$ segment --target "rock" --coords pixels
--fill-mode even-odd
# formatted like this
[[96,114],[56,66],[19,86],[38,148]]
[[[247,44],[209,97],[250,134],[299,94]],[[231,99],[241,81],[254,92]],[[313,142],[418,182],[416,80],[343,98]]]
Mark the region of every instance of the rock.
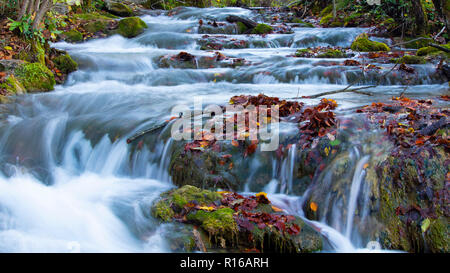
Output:
[[390,60],[392,63],[396,63],[403,64],[401,63],[408,64],[425,64],[426,62],[426,61],[423,57],[412,55],[404,55],[403,57],[396,59],[398,58],[394,58]]
[[106,7],[107,11],[114,15],[116,15],[122,17],[129,17],[134,15],[134,13],[132,9],[126,5],[122,3],[116,2],[108,2],[106,5]]
[[235,23],[239,22],[243,24],[246,28],[251,29],[255,28],[255,27],[259,24],[251,20],[237,16],[233,15],[229,15],[225,20],[231,23]]
[[431,53],[437,52],[440,51],[436,48],[429,46],[425,46],[427,47],[421,47],[416,53],[417,56],[425,56],[430,54]]
[[357,37],[356,38],[353,42],[351,46],[351,49],[355,51],[367,52],[376,51],[390,51],[390,49],[386,44],[379,42],[369,40],[368,36],[365,32]]
[[54,90],[55,80],[53,73],[45,66],[40,63],[27,63],[22,65],[15,69],[15,74],[19,80],[23,85],[28,92],[42,92]]
[[[154,203],[151,210],[153,215],[164,222],[176,221],[189,225],[195,225],[209,237],[198,235],[194,238],[195,231],[192,235],[193,240],[207,241],[202,245],[207,247],[207,251],[212,251],[211,247],[216,248],[236,249],[240,251],[250,248],[254,248],[266,252],[312,252],[322,250],[322,240],[320,235],[296,216],[287,215],[279,209],[275,210],[263,192],[255,196],[245,197],[238,194],[229,192],[215,192],[204,190],[191,186],[184,187],[161,194],[161,198]],[[192,240],[183,237],[183,245],[192,245]],[[184,249],[189,251],[189,246]]]
[[274,29],[270,26],[266,24],[261,24],[263,23],[259,24],[254,28],[253,29],[251,33],[254,34],[267,34],[272,32],[273,30]]
[[94,34],[98,32],[106,32],[108,26],[108,22],[111,20],[106,20],[98,19],[100,20],[96,20],[90,21],[86,24],[83,26],[86,31],[90,33]]
[[118,28],[118,33],[123,36],[127,38],[131,38],[136,36],[144,32],[144,29],[148,27],[147,24],[138,17],[129,17],[119,21]]
[[71,58],[69,54],[65,54],[57,57],[56,57],[52,60],[56,66],[62,73],[67,74],[77,70],[78,68],[78,64]]
[[78,31],[74,29],[63,33],[63,38],[68,42],[74,43],[79,42],[83,40],[83,35]]
[[26,89],[24,87],[15,76],[11,74],[12,75],[7,76],[4,82],[2,83],[0,83],[0,89],[3,88],[7,90],[10,94],[22,94],[26,93]]

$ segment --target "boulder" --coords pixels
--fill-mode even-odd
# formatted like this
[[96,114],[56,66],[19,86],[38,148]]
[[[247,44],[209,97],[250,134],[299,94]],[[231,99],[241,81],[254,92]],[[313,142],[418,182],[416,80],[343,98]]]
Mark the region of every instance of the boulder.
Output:
[[40,63],[26,63],[16,68],[14,73],[17,77],[17,78],[23,85],[28,92],[41,92],[50,91],[54,89],[55,81],[54,75],[47,67]]
[[122,17],[130,17],[134,15],[134,13],[132,9],[126,5],[122,3],[116,2],[108,2],[106,5],[106,7],[107,11],[114,15],[116,15]]
[[390,48],[385,44],[380,42],[372,41],[369,39],[367,34],[365,33],[364,33],[356,37],[351,46],[351,49],[355,51],[367,52],[376,51],[390,51]]
[[119,21],[118,28],[118,33],[123,36],[127,38],[130,38],[135,37],[140,34],[144,32],[144,29],[148,27],[147,24],[138,17],[129,17]]

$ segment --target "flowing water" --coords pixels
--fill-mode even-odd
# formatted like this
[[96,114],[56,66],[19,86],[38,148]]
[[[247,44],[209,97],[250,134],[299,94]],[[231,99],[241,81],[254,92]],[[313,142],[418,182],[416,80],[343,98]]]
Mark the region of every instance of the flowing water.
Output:
[[[172,187],[168,169],[173,141],[169,138],[166,130],[155,136],[150,146],[132,153],[126,142],[127,137],[170,118],[172,107],[181,104],[192,105],[195,97],[203,97],[204,103],[225,104],[233,95],[262,93],[283,98],[295,97],[299,93],[304,96],[342,88],[362,73],[359,68],[341,66],[342,60],[293,58],[296,49],[319,45],[348,46],[357,35],[368,30],[361,28],[293,28],[293,34],[273,34],[265,36],[227,35],[223,37],[247,41],[249,46],[241,49],[232,48],[220,50],[224,55],[251,61],[251,66],[206,68],[197,63],[195,68],[163,68],[158,61],[159,57],[186,51],[197,56],[213,56],[214,52],[199,50],[203,34],[198,34],[198,19],[223,21],[230,13],[260,20],[258,13],[240,8],[206,9],[185,8],[173,16],[159,15],[146,15],[141,18],[150,26],[142,35],[132,39],[127,39],[117,36],[76,44],[58,43],[53,46],[68,51],[79,64],[79,70],[70,75],[68,81],[53,92],[15,97],[13,102],[0,106],[0,252],[170,252],[164,237],[165,228],[150,216],[149,207],[153,200],[162,192]],[[364,251],[367,240],[359,234],[353,216],[356,210],[363,210],[365,186],[363,165],[369,160],[369,155],[353,151],[354,167],[346,201],[330,199],[335,206],[321,222],[306,221],[321,231],[328,243],[325,251]],[[295,144],[287,156],[280,162],[272,161],[270,166],[262,166],[257,157],[253,159],[252,166],[273,169],[272,181],[265,188],[281,206],[292,213],[303,216],[302,206],[303,198],[291,194],[296,158]],[[349,92],[330,96],[338,101],[340,112],[375,101],[382,101],[404,90],[405,79],[393,73],[381,80],[381,85],[374,89],[375,97],[358,96]],[[434,97],[445,89],[443,82],[435,75],[433,65],[418,65],[416,75],[408,91],[411,97]],[[362,84],[379,83],[378,78],[368,72]],[[319,100],[303,100],[307,103],[315,103]],[[243,192],[251,188],[246,185]],[[248,181],[252,180],[250,171]]]

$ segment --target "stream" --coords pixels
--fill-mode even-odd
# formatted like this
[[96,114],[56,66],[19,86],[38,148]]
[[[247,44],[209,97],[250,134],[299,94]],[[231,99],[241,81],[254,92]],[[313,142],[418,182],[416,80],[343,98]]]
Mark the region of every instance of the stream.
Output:
[[[316,28],[294,27],[292,34],[247,35],[208,34],[248,41],[249,48],[232,48],[220,50],[226,57],[243,58],[252,64],[235,68],[225,67],[166,68],[159,65],[158,58],[167,55],[177,55],[181,50],[197,56],[213,56],[214,51],[199,50],[203,34],[198,34],[198,19],[223,21],[230,14],[261,20],[257,12],[239,8],[206,9],[184,8],[173,16],[148,14],[141,17],[149,26],[145,32],[135,38],[127,39],[117,35],[78,44],[57,43],[52,46],[67,51],[79,63],[79,70],[71,74],[65,84],[57,86],[53,92],[14,97],[11,103],[0,106],[0,252],[171,252],[170,247],[165,239],[165,227],[150,215],[150,206],[160,193],[174,187],[168,171],[173,142],[164,130],[154,138],[153,146],[131,155],[126,139],[136,133],[170,118],[172,108],[177,105],[193,105],[195,98],[203,98],[203,103],[226,104],[232,96],[243,94],[257,95],[261,93],[282,98],[310,95],[343,88],[362,73],[358,67],[340,65],[345,59],[313,59],[289,57],[299,48],[319,46],[336,46],[349,47],[356,36],[368,30],[363,28]],[[363,165],[370,160],[370,155],[357,149],[364,143],[351,149],[353,172],[348,178],[351,182],[344,203],[336,202],[327,217],[316,222],[305,220],[324,235],[325,252],[362,252],[373,251],[367,247],[368,240],[359,231],[353,216],[356,210],[361,211],[366,190]],[[268,166],[261,166],[257,156],[251,160],[256,168],[278,169],[264,188],[274,203],[294,214],[304,217],[302,209],[302,196],[295,196],[289,192],[295,166],[295,144],[293,151],[281,162],[274,162]],[[336,94],[328,97],[336,100],[339,105],[337,112],[344,115],[356,107],[379,101],[386,101],[404,91],[405,79],[399,74],[391,73],[372,91],[376,94],[371,97],[349,93]],[[429,98],[444,94],[447,83],[434,76],[435,65],[414,65],[417,73],[408,89],[408,96],[414,98]],[[368,73],[360,85],[376,84],[378,79]],[[255,192],[250,183],[242,187],[241,192]],[[304,99],[305,104],[315,104],[321,99]],[[333,65],[322,65],[321,62],[338,62]],[[342,214],[342,206],[350,213]],[[378,64],[383,67],[392,67],[388,64]],[[249,182],[252,174],[249,170]]]

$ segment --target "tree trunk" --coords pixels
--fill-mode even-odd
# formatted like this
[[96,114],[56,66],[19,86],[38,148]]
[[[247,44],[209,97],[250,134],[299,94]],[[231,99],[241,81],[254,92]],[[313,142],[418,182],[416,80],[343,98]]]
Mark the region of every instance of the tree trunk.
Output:
[[448,32],[448,27],[450,16],[449,10],[445,10],[446,8],[446,0],[433,0],[433,3],[436,11],[441,18],[443,18],[446,29]]
[[411,1],[412,7],[412,12],[414,16],[415,26],[415,34],[420,34],[418,35],[424,34],[426,33],[427,25],[426,19],[422,5],[420,0],[413,0]]
[[37,13],[32,26],[32,29],[35,30],[38,28],[41,21],[45,15],[47,11],[51,8],[53,4],[53,0],[45,0],[41,3],[39,11]]
[[30,0],[24,0],[22,4],[21,8],[18,14],[17,19],[18,20],[22,19],[22,18],[25,14],[27,10],[30,3]]

